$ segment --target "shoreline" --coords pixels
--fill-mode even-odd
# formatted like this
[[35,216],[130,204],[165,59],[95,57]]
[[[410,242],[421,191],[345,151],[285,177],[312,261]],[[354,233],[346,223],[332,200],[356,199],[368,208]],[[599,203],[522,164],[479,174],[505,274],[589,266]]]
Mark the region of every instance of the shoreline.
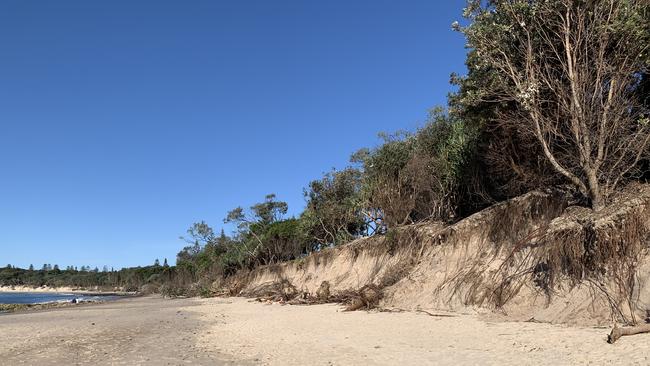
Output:
[[145,296],[94,304],[83,304],[81,308],[71,307],[56,308],[30,312],[18,312],[0,316],[0,327],[4,338],[0,345],[1,364],[34,364],[113,365],[117,364],[134,365],[177,365],[190,363],[200,365],[229,365],[227,357],[218,352],[202,352],[197,349],[196,333],[203,333],[204,326],[197,316],[193,315],[191,309],[197,305],[195,299],[166,300],[155,296]]
[[[4,316],[12,314],[16,314],[53,311],[59,309],[66,308],[81,307],[104,304],[122,301],[139,297],[139,295],[124,295],[109,293],[96,294],[74,293],[75,295],[101,297],[105,296],[108,297],[110,296],[115,297],[109,300],[103,299],[92,300],[82,299],[80,300],[75,298],[75,301],[69,300],[55,300],[37,303],[0,303],[0,316]],[[20,293],[18,292],[6,292],[9,293]]]
[[112,295],[119,296],[133,296],[138,295],[138,292],[114,291],[116,290],[107,291],[96,289],[89,289],[69,287],[34,287],[24,286],[0,286],[0,293],[67,293],[94,296],[108,296]]

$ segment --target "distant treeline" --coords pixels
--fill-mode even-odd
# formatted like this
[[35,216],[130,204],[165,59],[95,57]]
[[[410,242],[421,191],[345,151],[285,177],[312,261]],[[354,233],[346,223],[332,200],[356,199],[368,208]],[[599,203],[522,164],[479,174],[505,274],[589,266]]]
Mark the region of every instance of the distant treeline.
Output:
[[117,270],[109,270],[105,268],[101,272],[98,268],[88,269],[84,265],[80,271],[71,266],[63,270],[59,269],[57,265],[52,266],[44,265],[42,269],[34,270],[32,265],[28,270],[8,265],[4,268],[0,268],[0,286],[53,287],[69,287],[108,290],[136,291],[146,284],[168,281],[173,277],[174,269],[165,263],[161,266],[157,260],[154,265],[142,267],[128,268]]

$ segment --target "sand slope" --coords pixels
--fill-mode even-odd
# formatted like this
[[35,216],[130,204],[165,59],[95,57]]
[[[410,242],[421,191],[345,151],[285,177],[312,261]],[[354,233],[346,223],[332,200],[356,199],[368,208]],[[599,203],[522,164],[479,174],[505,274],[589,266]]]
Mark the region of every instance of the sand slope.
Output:
[[[599,212],[579,207],[568,207],[568,197],[560,192],[532,192],[492,206],[449,226],[433,223],[406,226],[393,231],[391,235],[363,238],[289,262],[258,267],[250,271],[241,271],[224,282],[214,282],[215,290],[226,288],[228,293],[251,297],[261,296],[276,283],[289,282],[298,291],[314,294],[324,280],[329,282],[332,293],[358,289],[371,283],[383,288],[384,296],[379,306],[409,309],[440,309],[450,311],[493,310],[507,314],[510,320],[524,321],[533,318],[547,322],[582,326],[611,325],[614,319],[622,323],[634,323],[643,320],[650,306],[650,184],[629,186],[611,205]],[[598,261],[592,258],[618,258],[617,262]]]

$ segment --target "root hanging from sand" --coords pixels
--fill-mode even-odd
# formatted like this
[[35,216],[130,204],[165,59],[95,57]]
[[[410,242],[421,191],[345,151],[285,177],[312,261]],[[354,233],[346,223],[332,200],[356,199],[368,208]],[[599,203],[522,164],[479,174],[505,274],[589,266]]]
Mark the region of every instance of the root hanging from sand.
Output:
[[[461,300],[464,305],[485,306],[502,309],[525,288],[546,297],[547,303],[551,303],[554,293],[576,286],[585,285],[594,288],[592,296],[593,303],[603,301],[609,304],[613,317],[624,323],[635,324],[635,310],[634,288],[637,284],[637,273],[638,261],[650,243],[650,234],[647,223],[649,198],[648,193],[643,193],[640,199],[637,190],[621,193],[618,200],[599,213],[583,207],[556,207],[543,200],[537,201],[533,200],[521,205],[513,204],[497,206],[498,218],[476,218],[475,229],[464,232],[440,231],[447,245],[459,246],[463,243],[471,243],[471,249],[466,251],[463,265],[444,274],[445,278],[434,291],[435,296]],[[550,212],[557,214],[539,217],[535,225],[530,224],[535,212]],[[487,221],[493,223],[482,228],[480,223]]]

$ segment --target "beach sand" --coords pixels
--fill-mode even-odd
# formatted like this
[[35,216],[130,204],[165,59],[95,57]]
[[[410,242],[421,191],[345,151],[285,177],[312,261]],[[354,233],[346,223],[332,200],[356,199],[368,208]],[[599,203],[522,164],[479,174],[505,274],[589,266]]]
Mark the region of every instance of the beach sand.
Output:
[[196,335],[204,329],[199,318],[190,311],[200,302],[192,299],[168,300],[152,297],[121,300],[99,304],[92,304],[42,311],[0,315],[0,365],[183,365],[187,364],[210,365],[232,364],[225,361],[227,357],[214,352],[208,352],[197,348]]
[[124,300],[103,304],[0,316],[0,363],[10,365],[23,364],[178,365],[190,364],[207,365],[238,364],[293,365],[493,365],[650,364],[650,334],[625,337],[614,345],[606,344],[608,329],[541,324],[490,321],[480,315],[439,313],[445,316],[431,316],[424,313],[344,312],[336,305],[297,306],[267,305],[240,298],[187,299],[171,300],[149,297]]

